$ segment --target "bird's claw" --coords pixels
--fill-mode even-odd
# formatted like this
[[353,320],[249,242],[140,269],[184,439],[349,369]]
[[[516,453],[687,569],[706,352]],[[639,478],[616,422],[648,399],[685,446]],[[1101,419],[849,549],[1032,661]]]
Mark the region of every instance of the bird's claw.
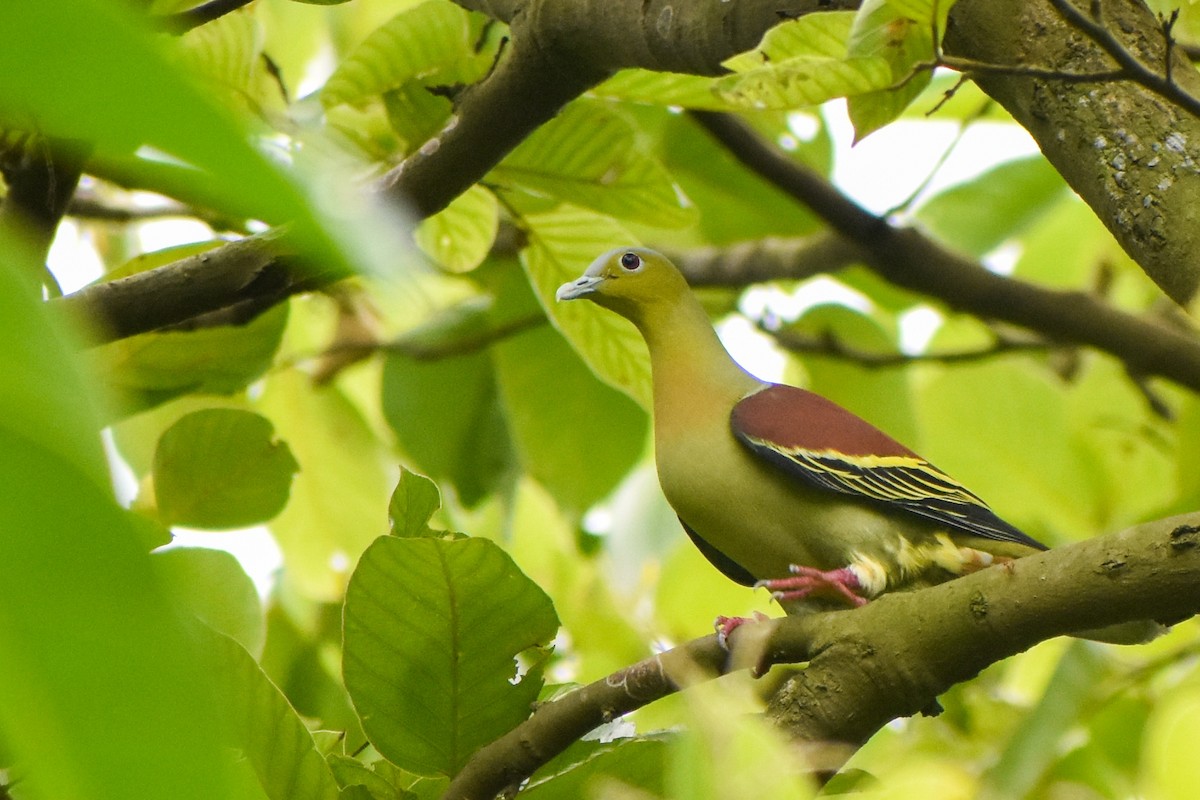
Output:
[[817,592],[837,594],[852,607],[864,606],[868,601],[856,591],[863,587],[858,575],[849,567],[826,571],[794,564],[789,566],[792,577],[757,581],[755,588],[766,588],[771,591],[773,598],[780,602],[803,599]]
[[717,616],[714,622],[714,628],[718,637],[718,642],[724,650],[729,651],[728,638],[731,633],[743,624],[765,621],[769,619],[766,615],[756,611],[753,619],[745,617],[735,617]]

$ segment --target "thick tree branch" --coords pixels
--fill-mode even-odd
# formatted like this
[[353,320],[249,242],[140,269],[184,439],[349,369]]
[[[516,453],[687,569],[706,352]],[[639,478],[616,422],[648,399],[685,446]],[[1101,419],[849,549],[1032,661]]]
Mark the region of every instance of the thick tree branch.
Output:
[[91,330],[92,343],[102,343],[182,323],[227,308],[238,309],[248,306],[261,310],[296,292],[310,290],[333,277],[308,268],[297,268],[295,255],[287,248],[284,229],[276,229],[267,233],[245,238],[174,263],[116,280],[95,284],[53,302],[50,306],[54,313],[71,317]]
[[952,308],[987,319],[997,319],[1020,325],[1054,340],[1096,347],[1121,359],[1132,373],[1163,376],[1200,392],[1200,340],[1153,320],[1138,318],[1109,306],[1090,294],[1046,289],[991,273],[972,260],[949,251],[916,230],[891,226],[886,220],[867,212],[818,175],[791,161],[733,116],[708,112],[693,112],[694,116],[745,165],[796,198],[828,222],[833,229],[862,247],[867,265],[897,285],[938,298]]
[[[662,1],[460,0],[462,6],[488,13],[513,25],[514,42],[493,74],[463,94],[451,126],[386,178],[380,189],[427,215],[441,208],[461,190],[483,176],[520,139],[594,81],[618,68],[633,66],[705,74],[719,73],[721,60],[750,46],[784,14],[792,16],[819,8],[852,7],[852,0],[750,0],[725,4],[676,4]],[[1196,120],[1129,81],[1080,87],[1024,75],[979,75],[979,82],[1033,131],[1058,168],[1113,229],[1132,256],[1177,300],[1188,297],[1200,270],[1200,231],[1190,222],[1199,189],[1195,165],[1200,138]],[[1023,323],[1048,336],[1109,349],[1141,373],[1166,375],[1195,389],[1199,365],[1190,338],[1169,331],[1157,345],[1146,340],[1159,331],[1142,323],[1105,327],[1106,315],[1085,320],[1099,305],[1086,296],[1043,292],[973,270],[956,270],[963,283],[947,289],[960,309],[987,316],[1012,305]],[[1096,73],[1112,68],[1108,55],[1086,35],[1072,30],[1045,0],[962,0],[953,10],[946,45],[954,55],[992,63],[1041,63]],[[873,226],[892,242],[916,236],[910,232],[895,231],[826,193],[826,207],[859,246],[871,241]],[[231,295],[208,294],[204,302],[176,304],[181,312],[191,314],[253,299],[255,264],[237,258],[250,272],[225,283]],[[1154,64],[1166,42],[1148,14],[1130,0],[1122,0],[1121,11],[1108,17],[1124,26],[1126,14],[1136,11],[1141,61]],[[874,264],[887,278],[920,290],[941,278],[931,266],[908,261],[890,271],[882,260]],[[155,281],[146,279],[144,299],[104,312],[109,321],[149,303]],[[918,237],[906,245],[913,256],[929,244]],[[1061,52],[1067,39],[1088,58]],[[110,330],[145,330],[142,324],[113,324]],[[1183,87],[1189,68],[1174,70]],[[1062,162],[1073,160],[1087,166],[1071,168]],[[1041,48],[1026,55],[1025,46]]]
[[766,30],[779,22],[781,9],[798,14],[852,5],[848,0],[791,0],[775,3],[764,0],[745,0],[720,6],[636,0],[575,0],[457,0],[462,7],[486,13],[510,25],[512,39],[492,73],[460,95],[448,126],[383,178],[380,188],[392,200],[410,205],[419,218],[435,213],[478,180],[535,129],[553,117],[568,102],[623,68],[634,67],[712,75],[723,73],[722,61],[755,45]]
[[[1200,229],[1191,222],[1200,199],[1200,118],[1135,79],[1098,84],[1071,84],[1035,76],[975,73],[976,82],[1034,136],[1046,157],[1100,218],[1134,260],[1175,302],[1188,303],[1200,285]],[[1060,0],[960,0],[950,14],[944,42],[947,54],[995,64],[1040,64],[1082,73],[1110,70],[1116,48],[1099,45],[1098,40],[1113,43],[1141,65],[1162,64],[1172,57],[1172,85],[1185,96],[1200,97],[1200,76],[1179,52],[1167,54],[1167,39],[1154,15],[1138,0],[1104,1],[1105,37],[1094,30],[1083,31],[1059,12]]]
[[[847,743],[854,750],[892,719],[917,713],[954,684],[972,678],[985,667],[1059,634],[1148,619],[1176,622],[1200,612],[1200,512],[1148,523],[1114,534],[1068,545],[919,591],[889,594],[859,609],[789,618],[740,628],[733,635],[733,663],[762,671],[771,664],[808,662],[808,668],[794,677],[772,703],[768,714],[793,737],[809,741]],[[634,665],[540,707],[520,726],[476,753],[448,787],[444,800],[484,800],[519,782],[592,728],[679,689],[679,676],[731,670],[714,636],[708,636]]]

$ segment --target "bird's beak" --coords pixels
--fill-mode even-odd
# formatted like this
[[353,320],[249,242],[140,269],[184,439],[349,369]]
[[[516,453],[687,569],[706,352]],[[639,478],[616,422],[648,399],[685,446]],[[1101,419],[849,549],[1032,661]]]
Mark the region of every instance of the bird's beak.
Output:
[[556,300],[560,302],[575,299],[595,292],[600,284],[604,281],[603,277],[585,274],[577,279],[564,284],[556,290]]

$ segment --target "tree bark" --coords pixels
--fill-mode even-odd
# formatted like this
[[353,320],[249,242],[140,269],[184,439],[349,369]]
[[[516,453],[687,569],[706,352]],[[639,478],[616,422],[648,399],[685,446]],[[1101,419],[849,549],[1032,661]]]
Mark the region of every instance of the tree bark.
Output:
[[[1073,83],[1023,76],[980,72],[972,78],[1032,134],[1048,160],[1101,219],[1131,257],[1176,303],[1188,304],[1200,286],[1200,227],[1194,223],[1200,202],[1200,119],[1143,85],[1128,80],[1097,83]],[[945,52],[992,64],[1039,66],[1068,72],[1090,73],[1113,69],[1114,62],[1101,45],[1065,19],[1049,0],[960,0],[951,12],[944,40]],[[1174,82],[1193,96],[1200,96],[1200,73],[1176,51],[1168,55],[1159,20],[1138,0],[1108,0],[1102,3],[1105,27],[1122,47],[1160,75],[1169,60]]]

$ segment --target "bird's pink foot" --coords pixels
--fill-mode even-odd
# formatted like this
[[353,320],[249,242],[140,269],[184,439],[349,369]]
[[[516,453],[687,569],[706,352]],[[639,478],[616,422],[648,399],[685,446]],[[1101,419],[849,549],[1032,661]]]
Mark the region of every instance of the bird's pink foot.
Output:
[[802,599],[817,593],[824,594],[832,593],[841,597],[851,606],[859,607],[868,603],[867,599],[858,593],[862,585],[856,573],[848,567],[825,571],[810,567],[792,564],[788,567],[793,577],[758,581],[754,586],[766,588],[771,591],[774,598],[781,602]]
[[766,615],[756,611],[753,619],[745,617],[735,617],[717,616],[714,622],[714,628],[717,633],[719,643],[723,649],[728,650],[728,637],[734,630],[744,624],[763,621],[769,619]]

